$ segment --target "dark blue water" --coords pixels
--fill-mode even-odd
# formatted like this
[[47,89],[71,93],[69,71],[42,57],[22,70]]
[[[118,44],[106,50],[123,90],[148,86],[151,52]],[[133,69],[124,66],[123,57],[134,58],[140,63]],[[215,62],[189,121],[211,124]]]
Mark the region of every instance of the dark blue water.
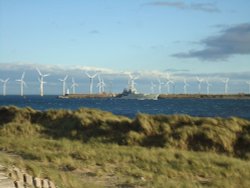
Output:
[[9,105],[14,105],[20,107],[26,107],[28,106],[38,110],[57,109],[77,109],[83,107],[92,108],[96,108],[111,112],[115,114],[127,116],[133,118],[137,113],[160,114],[188,114],[193,116],[210,117],[220,116],[221,117],[226,117],[235,116],[250,119],[250,100],[212,99],[177,99],[149,100],[132,100],[110,99],[59,99],[54,96],[47,96],[43,97],[37,96],[27,96],[23,98],[19,96],[0,96],[0,106]]

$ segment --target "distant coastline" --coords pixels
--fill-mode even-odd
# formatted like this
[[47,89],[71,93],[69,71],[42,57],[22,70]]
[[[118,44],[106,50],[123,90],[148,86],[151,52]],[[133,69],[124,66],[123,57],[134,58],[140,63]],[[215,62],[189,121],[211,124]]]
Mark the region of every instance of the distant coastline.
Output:
[[[158,98],[159,99],[190,99],[188,98],[193,99],[250,99],[250,94],[246,94],[242,93],[244,94],[160,94]],[[67,94],[64,96],[58,96],[58,98],[80,98],[114,98],[119,94],[108,93],[104,93],[102,94]]]
[[250,94],[160,94],[158,98],[159,99],[176,98],[185,98],[204,99],[250,99]]

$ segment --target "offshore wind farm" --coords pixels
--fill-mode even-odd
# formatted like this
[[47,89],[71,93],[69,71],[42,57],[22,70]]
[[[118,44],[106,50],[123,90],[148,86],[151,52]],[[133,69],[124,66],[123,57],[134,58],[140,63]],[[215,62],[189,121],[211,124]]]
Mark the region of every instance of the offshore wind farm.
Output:
[[[138,92],[136,88],[141,86],[135,81],[141,79],[144,89],[141,93],[158,94],[160,99],[167,98],[237,98],[249,98],[249,83],[244,81],[237,81],[237,84],[245,85],[244,91],[240,90],[238,91],[234,89],[235,85],[230,86],[229,78],[223,78],[219,75],[215,78],[204,78],[193,75],[186,76],[179,74],[176,76],[167,72],[158,73],[153,75],[143,75],[143,73],[123,72],[119,73],[120,77],[124,76],[124,80],[128,83],[123,83],[122,88]],[[58,78],[61,84],[55,80],[50,80],[50,82],[54,82],[53,87],[58,88],[57,92],[59,96],[78,98],[95,98],[114,97],[120,93],[118,92],[112,92],[105,83],[105,72],[97,71],[93,71],[90,73],[87,71],[82,71],[82,77],[86,76],[89,81],[89,86],[87,80],[83,83],[76,83],[73,76],[69,79],[69,75],[64,75],[63,78]],[[32,93],[32,95],[40,95],[41,97],[45,95],[44,91],[44,87],[51,84],[43,80],[49,76],[53,76],[53,74],[42,74],[39,68],[35,68],[32,72],[37,71],[38,77],[37,87],[39,87],[39,93]],[[24,81],[25,72],[23,72],[20,79],[16,79],[16,87],[20,86],[20,96],[25,96],[24,91],[29,94],[29,90],[34,90],[34,80],[30,80],[33,84],[32,88],[28,87],[29,83]],[[11,84],[11,76],[7,78],[0,78],[2,85],[2,96],[7,96],[6,90],[11,95],[13,95],[10,90],[7,90],[7,83]],[[214,90],[212,86],[220,84],[219,92]],[[79,84],[85,85],[85,93],[83,92],[83,88],[79,88]],[[193,87],[191,92],[189,88],[191,83]],[[112,78],[112,73],[107,76]],[[194,88],[197,82],[197,88]],[[149,83],[145,84],[146,80]],[[232,92],[228,93],[229,89]],[[234,83],[234,80],[230,81]],[[60,90],[62,91],[60,95]]]

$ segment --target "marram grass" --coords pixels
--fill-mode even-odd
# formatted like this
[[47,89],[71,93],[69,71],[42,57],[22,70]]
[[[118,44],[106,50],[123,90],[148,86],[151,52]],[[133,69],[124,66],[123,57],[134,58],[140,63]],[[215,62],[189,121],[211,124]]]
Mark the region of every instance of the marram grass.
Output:
[[37,176],[50,178],[61,188],[108,187],[250,187],[250,121],[234,117],[230,118],[202,118],[185,115],[154,115],[138,114],[134,120],[121,116],[116,116],[111,113],[93,109],[81,109],[73,111],[63,110],[36,111],[30,108],[19,108],[11,106],[0,108],[0,163],[8,165],[15,165]]

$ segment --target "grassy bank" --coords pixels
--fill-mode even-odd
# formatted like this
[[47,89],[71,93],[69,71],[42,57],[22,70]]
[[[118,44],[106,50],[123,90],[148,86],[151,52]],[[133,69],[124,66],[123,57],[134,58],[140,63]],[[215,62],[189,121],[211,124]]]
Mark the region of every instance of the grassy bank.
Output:
[[114,115],[108,112],[92,109],[80,109],[75,111],[63,110],[51,110],[43,112],[27,108],[20,109],[15,107],[0,107],[0,114],[0,157],[0,163],[18,166],[37,176],[49,177],[61,187],[69,188],[74,187],[161,187],[197,187],[201,186],[224,187],[250,187],[250,121],[237,118],[201,118],[184,115],[152,115],[140,114],[134,119]]

